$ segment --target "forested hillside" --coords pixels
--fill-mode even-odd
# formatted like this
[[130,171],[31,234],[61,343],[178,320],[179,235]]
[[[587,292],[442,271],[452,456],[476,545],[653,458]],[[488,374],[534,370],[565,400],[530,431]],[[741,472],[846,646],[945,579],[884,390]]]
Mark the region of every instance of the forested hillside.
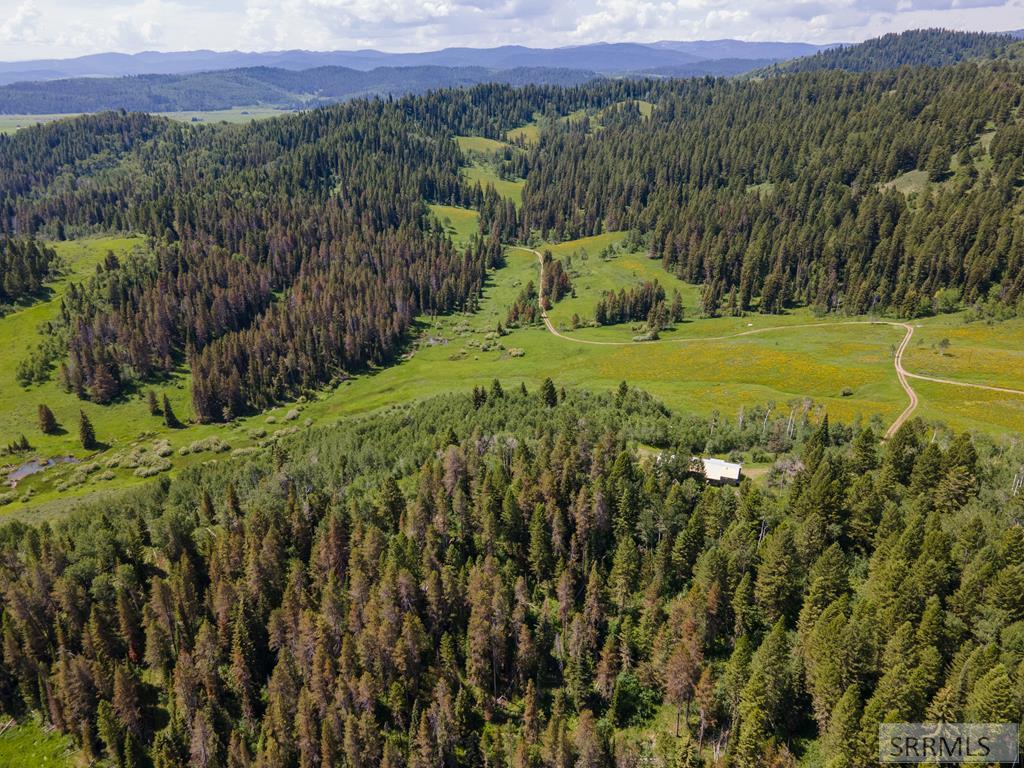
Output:
[[501,258],[496,237],[481,238],[459,252],[428,215],[424,201],[458,202],[471,200],[473,192],[460,176],[461,156],[451,132],[498,134],[531,118],[536,104],[547,101],[558,111],[609,103],[641,86],[622,84],[596,91],[485,86],[471,92],[445,92],[393,102],[365,101],[231,129],[193,127],[134,113],[105,113],[24,131],[0,139],[2,231],[48,234],[57,238],[98,229],[145,232],[154,238],[154,264],[117,271],[112,280],[98,278],[66,302],[50,337],[65,340],[64,348],[48,343],[27,366],[41,376],[56,375],[68,390],[101,403],[112,401],[132,385],[167,372],[186,360],[193,373],[193,407],[200,421],[218,421],[306,391],[364,367],[393,361],[415,315],[473,307],[487,269]]
[[[637,229],[649,235],[649,251],[684,280],[705,284],[704,310],[777,312],[796,303],[855,314],[888,309],[906,317],[932,311],[935,293],[949,288],[967,303],[990,296],[1013,307],[1024,295],[1024,222],[1019,185],[1024,177],[1021,68],[1001,61],[988,65],[964,64],[943,69],[905,69],[866,75],[824,71],[755,81],[689,80],[658,92],[658,106],[647,119],[628,103],[607,117],[598,133],[574,123],[550,130],[530,156],[519,235],[534,230],[555,239],[594,234],[609,229]],[[927,173],[934,184],[914,199],[893,188],[890,182],[915,169]]]
[[772,69],[787,73],[837,69],[854,72],[869,72],[906,66],[941,67],[967,60],[981,60],[993,58],[1003,53],[1017,38],[1010,34],[976,33],[942,29],[924,29],[898,33],[892,33],[851,46],[841,46],[775,65]]
[[55,265],[56,255],[53,250],[31,239],[20,239],[8,237],[0,237],[0,313],[4,304],[12,303],[32,296],[40,292],[44,282],[50,275]]
[[[548,381],[539,392],[505,391],[497,381],[483,394],[448,397],[332,429],[311,431],[246,458],[210,464],[50,527],[7,526],[0,534],[3,655],[0,700],[4,712],[38,711],[85,751],[119,766],[320,766],[605,766],[792,765],[812,738],[833,767],[873,765],[880,720],[1019,721],[1024,650],[1024,506],[1008,491],[1021,449],[999,449],[909,423],[883,448],[869,429],[775,418],[755,409],[741,424],[680,418],[625,384],[614,394],[561,393]],[[769,485],[714,489],[689,470],[691,451],[750,448],[782,452]],[[663,461],[639,457],[630,446],[636,440],[664,447]]]
[[[598,77],[593,71],[534,67],[525,67],[502,70],[474,67],[413,66],[405,67],[382,67],[366,71],[334,66],[298,70],[257,67],[172,75],[147,75],[111,78],[74,78],[57,80],[20,82],[0,87],[0,114],[74,113],[124,109],[131,111],[161,112],[229,109],[237,106],[266,105],[294,108],[306,108],[363,96],[398,96],[441,88],[463,87],[484,83],[503,83],[514,86],[533,84],[576,85]],[[742,71],[753,68],[749,63]]]

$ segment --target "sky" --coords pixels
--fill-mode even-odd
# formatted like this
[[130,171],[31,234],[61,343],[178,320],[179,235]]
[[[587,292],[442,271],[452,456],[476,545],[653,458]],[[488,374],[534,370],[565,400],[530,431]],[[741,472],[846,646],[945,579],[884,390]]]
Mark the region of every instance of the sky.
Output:
[[509,44],[549,47],[604,41],[652,41],[732,38],[763,41],[856,42],[888,32],[924,27],[998,31],[1024,28],[1024,0],[132,0],[0,0],[0,60],[63,58],[108,51],[177,50],[342,50],[373,48],[389,51],[433,50],[450,46],[486,47]]

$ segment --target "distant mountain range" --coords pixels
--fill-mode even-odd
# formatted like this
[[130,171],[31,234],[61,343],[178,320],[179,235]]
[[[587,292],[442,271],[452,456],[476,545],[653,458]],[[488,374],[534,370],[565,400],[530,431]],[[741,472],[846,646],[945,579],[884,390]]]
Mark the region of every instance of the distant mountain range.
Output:
[[298,50],[267,52],[216,52],[207,50],[165,53],[145,52],[134,54],[104,53],[68,59],[55,59],[0,63],[0,84],[31,80],[47,80],[78,77],[110,77],[151,74],[182,74],[219,70],[264,67],[289,70],[305,70],[328,66],[344,67],[364,71],[385,67],[435,66],[448,67],[479,67],[500,70],[530,67],[575,69],[610,74],[694,65],[698,62],[720,60],[780,60],[809,55],[830,47],[799,43],[752,43],[734,40],[664,41],[649,44],[631,43],[603,43],[548,49],[514,46],[487,48],[447,48],[442,50],[412,53],[391,53],[372,50],[322,52]]
[[892,34],[858,44],[818,46],[802,43],[751,43],[733,40],[639,43],[605,43],[550,49],[509,46],[482,49],[456,48],[417,53],[387,53],[374,50],[319,52],[301,50],[259,53],[193,51],[174,53],[100,54],[74,59],[0,63],[0,114],[32,114],[92,112],[109,109],[156,112],[219,110],[245,106],[306,107],[364,96],[395,96],[438,88],[470,86],[481,83],[576,85],[599,77],[663,77],[736,76],[751,72],[759,76],[823,69],[867,71],[900,66],[945,66],[962,60],[994,58],[1024,36],[1024,30],[1000,34],[971,33],[934,29]]

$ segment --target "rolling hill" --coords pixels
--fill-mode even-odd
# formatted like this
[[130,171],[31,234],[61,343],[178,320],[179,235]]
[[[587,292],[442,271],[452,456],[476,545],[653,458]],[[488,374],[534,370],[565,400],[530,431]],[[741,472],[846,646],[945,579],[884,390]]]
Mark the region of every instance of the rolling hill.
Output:
[[144,75],[114,78],[82,78],[16,83],[0,87],[0,114],[78,113],[117,109],[152,112],[228,109],[235,106],[270,105],[285,107],[306,107],[358,97],[421,93],[431,89],[461,87],[490,82],[512,85],[542,84],[551,85],[575,85],[600,77],[594,71],[531,67],[497,70],[474,66],[468,67],[418,66],[406,67],[383,67],[365,72],[345,67],[325,66],[312,69],[295,71],[281,68],[258,67],[176,75]]

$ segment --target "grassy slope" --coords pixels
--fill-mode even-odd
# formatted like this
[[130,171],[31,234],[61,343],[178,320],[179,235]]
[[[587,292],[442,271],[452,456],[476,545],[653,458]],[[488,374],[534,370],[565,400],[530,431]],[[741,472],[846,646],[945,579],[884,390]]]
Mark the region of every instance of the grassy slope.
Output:
[[[889,346],[899,338],[899,331],[882,332],[883,338],[862,340],[863,333],[839,326],[795,339],[782,334],[747,339],[726,345],[698,344],[689,346],[649,345],[622,348],[576,345],[554,337],[541,328],[519,329],[501,340],[506,350],[481,350],[486,334],[504,319],[507,308],[527,280],[536,279],[536,260],[528,251],[510,250],[507,265],[492,278],[479,315],[439,319],[428,331],[448,343],[421,346],[409,362],[356,379],[310,409],[327,418],[486,383],[497,376],[508,386],[523,382],[533,388],[549,375],[561,384],[611,389],[624,379],[647,388],[672,406],[702,413],[719,410],[730,414],[741,406],[773,399],[779,402],[807,395],[826,403],[831,411],[846,418],[878,411],[891,418],[901,409],[900,391],[890,371]],[[857,393],[853,398],[839,398],[840,387],[853,384]],[[509,357],[508,348],[522,348],[526,354],[520,358]],[[774,323],[777,319],[752,318],[758,324]]]
[[540,133],[540,129],[538,123],[530,123],[507,131],[506,136],[509,141],[517,141],[521,140],[526,144],[534,144],[539,141]]
[[62,768],[81,764],[80,756],[76,754],[69,738],[65,737],[54,731],[45,729],[36,721],[27,721],[10,729],[0,736],[0,768],[45,767]]
[[522,190],[525,184],[524,180],[508,180],[500,178],[491,165],[476,163],[463,169],[463,175],[472,183],[480,183],[485,189],[488,184],[492,185],[499,194],[512,200],[518,207],[522,202]]
[[[569,328],[573,314],[578,314],[583,322],[593,321],[596,304],[603,292],[630,288],[646,281],[658,281],[665,290],[669,301],[673,291],[678,290],[682,296],[685,307],[692,313],[699,301],[699,289],[666,272],[659,262],[642,253],[619,253],[609,258],[601,257],[602,251],[621,242],[626,234],[622,232],[612,232],[546,247],[554,256],[570,267],[570,274],[577,296],[565,298],[551,309],[548,315],[557,328]],[[615,327],[616,337],[628,340],[634,335],[629,324]],[[578,330],[583,337],[602,338],[601,333],[612,329]]]
[[455,139],[458,146],[463,153],[497,154],[503,152],[509,145],[505,142],[483,137],[475,136],[456,136]]
[[[232,425],[190,425],[185,429],[169,430],[160,416],[150,415],[142,389],[108,406],[99,406],[63,391],[54,378],[42,384],[23,389],[15,379],[16,364],[38,343],[40,324],[57,316],[60,300],[69,284],[86,279],[109,249],[122,254],[145,243],[141,237],[99,237],[53,244],[70,265],[67,275],[49,285],[49,297],[0,318],[0,405],[0,445],[5,445],[24,433],[34,449],[26,454],[0,457],[0,465],[17,465],[33,457],[72,456],[87,460],[78,438],[78,410],[85,410],[93,424],[98,440],[108,447],[95,457],[101,468],[83,477],[75,465],[61,465],[21,480],[15,493],[0,485],[0,496],[15,497],[14,501],[0,506],[0,514],[16,513],[28,504],[45,506],[49,513],[60,513],[60,500],[69,495],[58,487],[74,479],[73,495],[108,492],[140,482],[132,467],[122,466],[107,470],[106,460],[141,446],[151,449],[157,440],[167,440],[175,453],[170,457],[175,469],[212,458],[209,452],[179,456],[177,450],[196,441],[216,436],[227,442],[231,448],[244,448],[254,443],[247,430],[260,428],[272,431],[278,427],[264,425],[265,416],[255,416]],[[185,422],[191,415],[190,375],[184,368],[152,388],[167,395],[178,418]],[[53,436],[43,435],[37,427],[37,405],[45,402],[53,411],[63,431]],[[287,411],[279,409],[278,419]]]
[[456,142],[469,161],[469,165],[463,169],[463,176],[472,183],[478,183],[483,187],[491,184],[499,194],[512,200],[518,207],[522,201],[522,190],[526,180],[512,180],[502,179],[496,171],[495,164],[501,155],[507,150],[521,151],[507,143],[487,138],[474,136],[456,136]]
[[466,245],[478,229],[479,214],[474,210],[453,206],[433,204],[429,206],[432,213],[442,222],[446,231],[456,245]]

